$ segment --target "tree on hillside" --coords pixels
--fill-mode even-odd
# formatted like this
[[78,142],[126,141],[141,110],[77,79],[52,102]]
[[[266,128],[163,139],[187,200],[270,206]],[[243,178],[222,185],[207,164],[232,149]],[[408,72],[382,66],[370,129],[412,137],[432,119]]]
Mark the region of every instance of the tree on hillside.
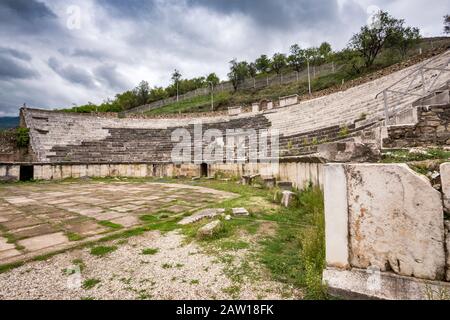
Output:
[[444,15],[444,32],[445,34],[449,34],[450,32],[450,15],[446,15],[445,17]]
[[328,61],[332,52],[332,50],[331,46],[328,42],[324,42],[319,46],[318,50],[320,55],[323,60]]
[[150,88],[148,82],[144,81],[141,81],[140,83],[133,91],[137,105],[142,105],[147,104],[150,96]]
[[126,91],[120,94],[116,94],[115,104],[117,104],[123,110],[127,110],[138,106],[139,104],[137,101],[136,96],[134,90],[132,91]]
[[391,48],[396,49],[401,53],[402,58],[405,58],[408,50],[417,46],[421,38],[419,28],[406,27],[402,26],[397,28],[390,38],[387,43],[387,47]]
[[268,56],[263,54],[258,58],[255,61],[255,65],[257,70],[261,73],[265,73],[269,72],[270,68],[270,59],[267,57]]
[[354,50],[347,48],[333,54],[333,61],[338,64],[343,66],[344,70],[351,75],[356,75],[361,73],[363,69],[364,65],[364,60],[360,54]]
[[243,82],[248,75],[249,77],[248,63],[244,61],[239,62],[238,63],[236,59],[233,59],[230,63],[230,72],[227,74],[232,84],[235,92],[238,88],[239,84]]
[[372,22],[370,25],[366,25],[361,28],[360,32],[354,35],[351,39],[348,47],[355,50],[361,54],[364,60],[366,68],[372,66],[376,57],[377,57],[381,50],[389,40],[392,37],[398,32],[398,29],[402,27],[404,20],[394,18],[384,11],[379,11],[374,17]]
[[179,92],[179,83],[182,75],[181,74],[177,69],[175,69],[171,77],[171,78],[176,89],[176,92],[177,100],[178,102]]
[[250,77],[255,78],[255,75],[256,77],[258,71],[256,67],[256,65],[253,61],[252,63],[248,64],[248,70]]
[[309,60],[310,64],[314,65],[318,65],[321,59],[319,48],[315,47],[312,47],[305,50],[305,58]]
[[281,53],[275,53],[272,58],[271,66],[271,70],[275,71],[278,74],[276,75],[280,75],[283,69],[286,67],[287,63],[287,59],[285,55]]
[[299,45],[295,44],[290,47],[290,54],[287,59],[288,65],[294,70],[298,72],[300,72],[303,68],[306,62],[305,51],[301,49]]
[[217,86],[220,82],[220,80],[218,76],[214,73],[210,73],[206,78],[206,82],[211,83],[215,86]]
[[150,90],[150,93],[149,102],[152,102],[168,98],[168,94],[166,90],[162,87],[156,87],[156,86]]

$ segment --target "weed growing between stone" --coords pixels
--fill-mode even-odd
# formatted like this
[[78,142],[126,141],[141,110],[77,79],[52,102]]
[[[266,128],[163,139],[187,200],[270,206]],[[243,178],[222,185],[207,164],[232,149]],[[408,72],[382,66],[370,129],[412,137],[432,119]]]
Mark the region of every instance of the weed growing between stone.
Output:
[[[238,296],[240,284],[244,277],[258,276],[251,272],[250,263],[262,263],[270,272],[273,279],[301,289],[306,299],[327,299],[326,289],[322,282],[322,272],[325,266],[325,245],[323,195],[321,189],[310,186],[297,192],[297,203],[290,208],[284,208],[276,204],[272,203],[276,190],[271,190],[239,185],[234,182],[225,182],[214,180],[197,182],[203,186],[240,194],[239,198],[228,200],[214,206],[225,208],[227,215],[232,207],[247,207],[251,213],[250,217],[233,217],[228,221],[222,219],[222,227],[210,237],[200,241],[213,253],[219,255],[219,260],[228,266],[225,271],[230,276],[234,283],[230,288],[230,297]],[[189,239],[193,240],[198,229],[209,221],[207,220],[183,227],[183,232]],[[249,250],[250,254],[238,266],[233,265],[234,255],[226,253],[240,250]],[[261,230],[261,224],[270,222],[274,226],[273,235]],[[239,236],[243,233],[256,240],[253,244]]]

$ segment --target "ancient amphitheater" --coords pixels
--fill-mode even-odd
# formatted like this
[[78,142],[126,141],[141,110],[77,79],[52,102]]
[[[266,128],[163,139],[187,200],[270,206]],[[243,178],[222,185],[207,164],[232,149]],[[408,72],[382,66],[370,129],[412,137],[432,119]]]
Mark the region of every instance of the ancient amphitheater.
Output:
[[[21,125],[30,130],[29,154],[15,152],[0,154],[0,176],[13,180],[53,180],[90,177],[212,177],[218,174],[244,176],[249,179],[259,174],[263,179],[289,182],[301,189],[309,182],[322,188],[325,193],[326,252],[327,267],[323,272],[329,291],[337,294],[382,298],[425,298],[429,290],[441,291],[450,289],[449,224],[443,213],[450,211],[450,163],[440,164],[440,186],[436,190],[427,178],[413,171],[406,164],[379,164],[380,154],[389,150],[422,147],[448,147],[450,140],[450,64],[450,50],[421,63],[348,89],[303,102],[296,96],[285,97],[275,101],[255,102],[250,110],[239,107],[230,109],[229,113],[193,114],[154,118],[137,114],[120,117],[115,114],[76,114],[27,108],[21,109]],[[209,143],[194,131],[201,124],[203,132],[211,128],[224,134],[221,140],[225,142],[227,130],[253,130],[280,133],[276,144],[280,147],[256,161],[249,161],[248,156],[254,146],[250,139],[244,140],[244,159],[232,154],[232,161],[209,161],[194,157],[190,163],[174,163],[172,152],[177,143],[171,136],[176,129],[185,129],[194,147],[188,153],[194,153],[195,146],[207,147]],[[44,252],[36,242],[25,240],[21,244],[31,250],[21,255],[5,245],[0,245],[0,265],[33,256],[33,246]],[[32,201],[41,201],[32,189],[26,198],[23,194],[3,195],[2,207],[20,206]],[[224,192],[211,193],[201,189],[183,191],[184,197],[191,192],[206,202],[233,196]],[[136,219],[113,214],[109,220],[131,227]],[[155,191],[160,198],[163,191],[157,188],[147,193],[143,187],[136,187],[135,192],[149,198]],[[129,196],[126,206],[138,206],[142,197]],[[56,239],[54,249],[64,248],[66,241]],[[94,217],[99,213],[87,210],[83,214]],[[53,189],[53,195],[64,190]],[[169,191],[178,187],[168,185]],[[271,141],[271,150],[276,145]]]

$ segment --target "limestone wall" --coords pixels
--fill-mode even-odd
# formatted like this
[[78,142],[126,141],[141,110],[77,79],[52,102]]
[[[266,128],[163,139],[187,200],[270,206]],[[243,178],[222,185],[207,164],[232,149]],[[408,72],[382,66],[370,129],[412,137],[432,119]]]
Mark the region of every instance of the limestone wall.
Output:
[[[413,171],[405,164],[327,164],[324,168],[324,177],[327,269],[324,274],[324,278],[332,290],[380,298],[425,298],[427,285],[438,283],[440,287],[450,289],[446,281],[450,280],[448,272],[450,265],[448,256],[449,244],[448,233],[445,229],[443,202],[442,194],[432,187],[427,178]],[[443,185],[449,186],[450,172],[443,170]],[[405,288],[399,288],[397,283],[404,283]],[[444,193],[450,191],[444,186]],[[450,164],[444,164],[445,169]]]
[[199,166],[188,164],[176,165],[168,163],[150,164],[119,163],[117,164],[34,164],[34,180],[55,180],[71,178],[94,177],[130,177],[134,178],[157,177],[197,176],[199,175]]
[[7,164],[0,164],[0,181],[15,181],[19,180],[20,176],[20,167],[19,165]]
[[383,139],[383,148],[405,148],[427,146],[446,146],[450,144],[450,105],[446,105],[425,107],[417,107],[417,116],[418,120],[417,124],[409,125],[395,125],[387,127],[387,137]]
[[[183,164],[177,165],[170,163],[146,163],[136,164],[132,163],[102,164],[34,164],[34,180],[57,180],[71,178],[94,177],[133,177],[137,178],[154,177],[178,177],[182,176],[193,177],[200,175],[200,165],[196,164]],[[208,166],[208,175],[213,176],[217,173],[222,173],[232,176],[241,176],[245,174],[260,174],[263,176],[274,176],[280,181],[291,181],[295,187],[302,188],[310,183],[316,186],[323,186],[323,168],[324,164],[319,162],[291,162],[285,162],[275,165],[266,163],[224,164],[212,164]],[[0,176],[6,176],[6,165],[0,165]],[[14,171],[10,169],[9,173],[17,171],[17,178],[19,178],[19,165],[13,166],[8,164],[8,167],[14,167]]]
[[17,162],[24,161],[29,158],[28,152],[27,148],[21,148],[17,147],[16,134],[16,130],[7,130],[3,131],[0,131],[0,162]]
[[209,173],[212,177],[216,173],[224,173],[228,175],[240,176],[248,174],[259,174],[262,176],[273,176],[279,181],[288,181],[292,182],[294,187],[301,189],[310,183],[313,185],[323,187],[323,168],[324,164],[318,161],[313,162],[313,161],[293,161],[289,162],[282,162],[276,165],[265,163],[224,164],[213,164],[210,166]]

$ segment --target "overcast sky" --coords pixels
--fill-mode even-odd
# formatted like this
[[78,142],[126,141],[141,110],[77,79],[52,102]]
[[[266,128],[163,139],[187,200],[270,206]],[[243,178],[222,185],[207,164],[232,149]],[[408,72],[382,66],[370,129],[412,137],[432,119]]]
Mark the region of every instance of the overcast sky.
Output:
[[0,116],[16,115],[20,106],[25,102],[28,106],[53,109],[91,102],[98,103],[118,93],[134,87],[143,79],[152,85],[167,85],[170,81],[170,74],[175,68],[179,69],[184,77],[194,77],[216,72],[222,80],[226,77],[229,61],[233,58],[250,61],[264,53],[271,56],[276,52],[287,52],[291,44],[297,43],[304,47],[318,45],[323,41],[329,41],[335,50],[342,48],[376,8],[386,10],[396,17],[405,19],[407,24],[419,27],[423,36],[442,36],[443,15],[450,12],[450,2],[446,0],[371,0],[135,0],[39,0],[0,0]]

